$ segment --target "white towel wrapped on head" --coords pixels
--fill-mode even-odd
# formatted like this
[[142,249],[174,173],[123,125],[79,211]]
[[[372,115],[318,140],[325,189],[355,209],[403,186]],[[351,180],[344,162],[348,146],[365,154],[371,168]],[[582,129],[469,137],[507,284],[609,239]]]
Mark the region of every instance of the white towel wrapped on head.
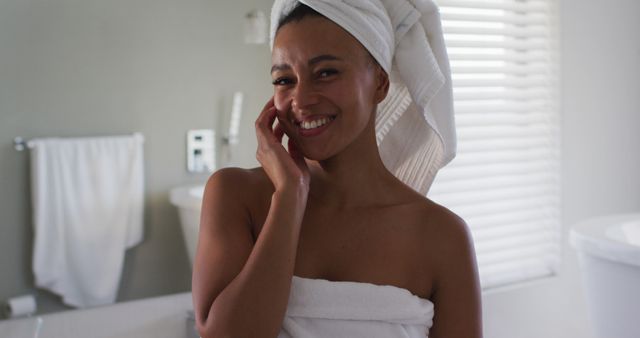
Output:
[[291,12],[299,2],[305,4],[334,22],[351,34],[365,47],[390,76],[391,86],[388,96],[378,107],[376,118],[376,137],[381,157],[386,167],[398,178],[421,194],[426,195],[437,172],[456,156],[456,139],[450,70],[438,8],[433,0],[275,0],[271,14],[271,49],[275,39],[277,27],[281,19]]

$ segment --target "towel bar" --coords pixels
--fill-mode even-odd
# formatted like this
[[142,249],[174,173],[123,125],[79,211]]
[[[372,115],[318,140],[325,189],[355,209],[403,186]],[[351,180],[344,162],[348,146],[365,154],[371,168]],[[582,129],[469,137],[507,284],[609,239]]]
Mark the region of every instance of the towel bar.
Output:
[[[26,148],[32,148],[32,146],[28,143],[30,142],[26,140],[21,137],[15,137],[13,143],[14,141],[14,147],[16,151],[22,151]],[[141,133],[137,132],[136,132],[131,135],[142,137],[144,143],[144,139],[143,137]]]
[[23,151],[24,149],[29,147],[28,142],[21,137],[15,137],[14,140],[14,147],[16,151]]

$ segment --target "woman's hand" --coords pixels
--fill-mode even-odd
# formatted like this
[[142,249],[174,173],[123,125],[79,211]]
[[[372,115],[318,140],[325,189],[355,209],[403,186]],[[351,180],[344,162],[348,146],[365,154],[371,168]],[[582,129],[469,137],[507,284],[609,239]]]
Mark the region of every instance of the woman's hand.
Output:
[[272,126],[277,116],[277,111],[272,97],[265,106],[255,122],[256,133],[258,144],[256,156],[275,188],[276,192],[282,192],[292,189],[303,189],[304,192],[308,193],[310,181],[310,172],[302,154],[291,139],[288,140],[288,153],[282,144],[282,140],[284,133],[279,121],[275,127]]

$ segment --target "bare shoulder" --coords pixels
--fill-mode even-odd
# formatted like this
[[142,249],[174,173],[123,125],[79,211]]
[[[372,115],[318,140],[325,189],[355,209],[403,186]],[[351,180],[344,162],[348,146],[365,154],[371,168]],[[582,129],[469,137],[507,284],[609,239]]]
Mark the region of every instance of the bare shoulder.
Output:
[[475,268],[475,252],[472,235],[470,229],[465,220],[447,208],[439,205],[430,216],[428,225],[432,239],[430,242],[431,254],[435,255],[440,258],[438,266],[440,275],[446,275],[456,269],[466,266]]
[[421,194],[404,184],[397,184],[391,199],[393,204],[403,206],[397,210],[397,214],[403,214],[400,218],[406,220],[408,224],[411,224],[413,234],[420,239],[420,245],[428,249],[425,254],[432,257],[440,257],[442,253],[452,252],[466,248],[472,243],[470,231],[464,219],[446,207]]
[[207,184],[208,189],[214,188],[224,190],[227,196],[243,197],[248,200],[253,196],[262,192],[268,192],[273,189],[271,183],[261,167],[248,169],[235,167],[227,167],[218,170],[209,177]]
[[472,244],[470,229],[464,219],[448,208],[414,191],[403,195],[406,202],[402,204],[407,208],[399,209],[412,226],[413,232],[420,241],[420,245],[427,250],[424,254],[432,258],[436,256],[439,260],[445,254],[455,252],[467,248]]
[[437,315],[434,320],[434,324],[429,333],[429,337],[482,337],[482,328],[481,289],[475,250],[470,229],[464,219],[444,206],[433,203],[427,222],[428,236],[427,254],[431,263],[431,283],[432,288],[431,299],[437,309]]
[[424,249],[423,254],[423,260],[429,263],[429,272],[435,280],[440,276],[448,275],[446,270],[456,266],[460,266],[462,260],[468,261],[475,257],[475,253],[471,231],[465,220],[450,209],[427,198],[423,197],[417,204],[416,213],[414,219],[418,221],[415,225],[418,237],[421,245]]
[[234,167],[227,167],[217,171],[209,178],[205,192],[205,198],[204,203],[208,203],[219,206],[226,209],[234,209],[239,212],[238,208],[242,208],[242,212],[246,214],[246,221],[251,228],[254,239],[255,240],[268,211],[274,188],[270,180],[264,171],[262,167],[251,168],[249,169]]
[[419,222],[415,225],[427,233],[424,234],[438,243],[446,247],[451,247],[452,244],[459,245],[466,245],[465,240],[469,239],[470,233],[469,229],[464,219],[449,209],[442,205],[437,203],[430,199],[417,193],[410,197],[411,202],[409,204],[413,206],[414,214],[414,219]]
[[425,257],[431,264],[431,299],[434,303],[437,310],[437,316],[429,335],[431,337],[482,337],[481,310],[481,291],[475,251],[471,231],[464,219],[444,206],[431,201],[427,216],[425,241],[427,241]]
[[401,189],[397,190],[396,199],[406,208],[401,208],[399,212],[404,213],[418,234],[420,238],[428,241],[428,243],[420,243],[431,248],[436,248],[440,247],[444,249],[468,245],[468,241],[470,234],[468,227],[464,219],[449,209],[410,188],[404,185]]
[[216,170],[210,177],[209,181],[213,180],[219,182],[223,182],[229,184],[243,185],[243,183],[257,183],[250,181],[255,181],[260,179],[260,172],[262,168],[254,168],[248,169],[236,167],[227,167]]
[[421,218],[424,233],[422,238],[426,241],[425,248],[428,248],[426,254],[432,257],[436,257],[435,265],[437,269],[441,271],[459,263],[458,260],[469,259],[469,255],[475,255],[472,236],[469,226],[464,219],[451,210],[444,206],[427,199],[427,200],[420,209],[423,214]]
[[426,212],[427,227],[432,236],[434,236],[439,244],[435,247],[441,247],[441,249],[449,248],[449,250],[467,246],[470,244],[471,234],[468,226],[464,219],[446,207],[430,200],[425,205],[424,212]]

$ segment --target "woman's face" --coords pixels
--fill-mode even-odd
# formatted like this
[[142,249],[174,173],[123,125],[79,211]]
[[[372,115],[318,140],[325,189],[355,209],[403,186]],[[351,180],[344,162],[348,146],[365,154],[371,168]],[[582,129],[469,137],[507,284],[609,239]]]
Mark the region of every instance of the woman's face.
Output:
[[[307,16],[300,21],[287,23],[279,29],[274,42],[271,73],[274,85],[274,102],[279,120],[288,137],[292,139],[306,157],[315,160],[322,160],[330,157],[341,151],[360,136],[374,114],[376,104],[385,98],[388,87],[388,82],[385,72],[377,65],[358,41],[338,25],[323,17]],[[324,125],[313,128],[312,123]]]

